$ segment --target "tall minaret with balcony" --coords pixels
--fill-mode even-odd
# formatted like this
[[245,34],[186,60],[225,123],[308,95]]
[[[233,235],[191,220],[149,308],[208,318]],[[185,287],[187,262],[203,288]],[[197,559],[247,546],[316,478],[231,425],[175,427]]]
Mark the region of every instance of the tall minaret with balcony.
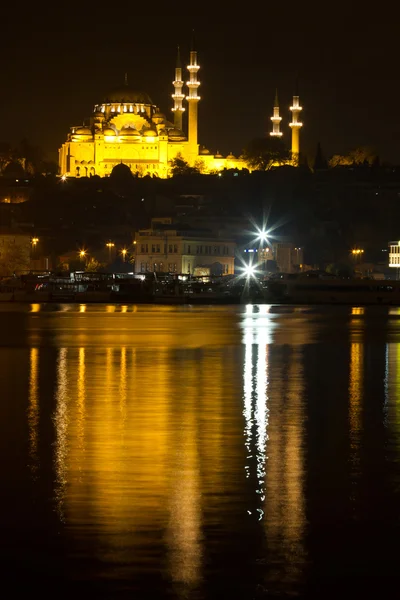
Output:
[[299,121],[299,115],[302,109],[299,102],[299,97],[297,88],[297,84],[296,87],[295,94],[293,97],[293,103],[289,110],[292,112],[292,120],[290,124],[289,124],[292,130],[292,160],[294,165],[298,165],[298,161],[300,149],[300,129],[303,125],[303,123]]
[[195,49],[194,38],[192,40],[192,45],[190,55],[190,63],[187,68],[190,74],[190,80],[186,83],[189,90],[189,94],[186,98],[189,104],[188,119],[188,138],[189,156],[193,162],[198,155],[198,103],[200,99],[197,92],[200,83],[197,78],[197,74],[200,68],[197,62],[197,53]]
[[271,117],[272,125],[273,123],[273,128],[271,132],[270,131],[270,136],[279,138],[282,137],[282,133],[280,130],[280,124],[282,119],[279,114],[279,108],[278,93],[276,89],[276,91],[273,112],[273,116]]
[[174,107],[171,109],[174,114],[174,125],[176,129],[182,130],[182,121],[183,113],[185,109],[182,104],[185,96],[182,92],[182,90],[184,83],[182,79],[182,70],[180,56],[180,51],[178,46],[177,58],[175,72],[175,79],[173,82],[173,84],[175,91],[172,97],[174,101]]

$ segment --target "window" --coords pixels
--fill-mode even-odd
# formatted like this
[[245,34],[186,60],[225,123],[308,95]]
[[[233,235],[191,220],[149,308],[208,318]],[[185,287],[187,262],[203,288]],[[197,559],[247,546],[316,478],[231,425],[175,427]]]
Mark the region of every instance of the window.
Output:
[[174,253],[177,253],[178,251],[178,249],[177,244],[174,244]]
[[190,254],[191,254],[191,247],[190,243],[187,247],[187,253]]
[[207,256],[208,252],[208,246],[205,246],[205,253]]
[[169,253],[172,253],[173,252],[173,248],[172,244],[169,244],[169,248],[168,246],[169,249]]
[[167,254],[167,244],[164,244],[164,254]]
[[143,274],[146,270],[146,264],[143,262],[141,262],[141,271]]
[[141,244],[141,253],[145,253],[145,245],[143,244]]
[[148,253],[148,243],[147,245],[146,243],[145,248],[146,253]]
[[160,253],[160,244],[156,244],[156,252],[159,253]]
[[154,244],[152,244],[152,253],[155,253],[156,251],[156,245]]

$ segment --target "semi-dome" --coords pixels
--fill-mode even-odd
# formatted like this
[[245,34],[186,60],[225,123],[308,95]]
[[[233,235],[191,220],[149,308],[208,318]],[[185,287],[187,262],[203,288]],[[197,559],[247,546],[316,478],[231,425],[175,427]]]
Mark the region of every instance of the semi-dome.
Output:
[[107,136],[116,136],[116,135],[115,131],[111,128],[105,128],[103,131],[104,135]]
[[158,132],[154,129],[150,128],[147,128],[143,130],[142,135],[146,137],[156,137],[158,136]]
[[104,99],[104,103],[120,103],[143,104],[152,105],[153,103],[151,99],[147,93],[134,89],[127,85],[116,88],[106,95]]
[[92,135],[92,132],[90,128],[86,127],[80,127],[76,129],[74,133],[76,135]]
[[158,125],[166,122],[166,115],[157,110],[153,115],[152,118],[153,122]]
[[180,140],[185,139],[185,134],[184,136],[183,132],[176,128],[173,128],[168,130],[168,134],[169,138],[174,139],[178,139]]
[[140,134],[135,128],[128,126],[124,126],[120,131],[119,135],[122,136],[140,136]]

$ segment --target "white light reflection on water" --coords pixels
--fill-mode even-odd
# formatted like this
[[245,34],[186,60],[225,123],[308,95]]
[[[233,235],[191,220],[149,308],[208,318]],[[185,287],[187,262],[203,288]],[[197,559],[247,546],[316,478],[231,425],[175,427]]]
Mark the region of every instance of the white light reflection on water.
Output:
[[[255,452],[255,463],[257,486],[255,491],[259,496],[260,502],[263,506],[265,498],[266,454],[268,419],[268,346],[272,340],[272,331],[275,325],[269,313],[269,306],[259,306],[247,305],[246,310],[246,316],[243,321],[242,326],[244,331],[243,340],[245,347],[245,353],[243,383],[243,392],[245,427],[244,431],[247,454],[247,459],[245,467],[246,477],[250,478],[252,474],[253,452]],[[264,510],[260,507],[256,509],[260,520],[264,517]],[[253,430],[254,424],[256,428],[255,437],[253,441]],[[255,441],[255,448],[252,446]],[[247,511],[250,515],[252,511]]]
[[64,522],[64,507],[65,489],[67,481],[67,467],[66,463],[67,455],[68,410],[68,389],[67,348],[60,348],[59,353],[57,369],[56,411],[53,418],[56,430],[55,451],[55,468],[56,476],[55,497],[59,519]]

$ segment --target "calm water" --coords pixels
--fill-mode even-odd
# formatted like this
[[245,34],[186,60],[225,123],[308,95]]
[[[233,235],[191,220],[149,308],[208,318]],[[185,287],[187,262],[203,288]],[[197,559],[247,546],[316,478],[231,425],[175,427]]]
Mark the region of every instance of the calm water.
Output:
[[237,598],[245,599],[293,596],[327,598],[376,592],[384,596],[399,582],[398,550],[400,535],[400,308],[318,308],[278,306],[203,308],[148,307],[144,306],[0,305],[0,455],[1,461],[0,536],[2,582],[13,590],[40,591],[42,596],[71,597],[71,593],[89,593],[94,598]]

